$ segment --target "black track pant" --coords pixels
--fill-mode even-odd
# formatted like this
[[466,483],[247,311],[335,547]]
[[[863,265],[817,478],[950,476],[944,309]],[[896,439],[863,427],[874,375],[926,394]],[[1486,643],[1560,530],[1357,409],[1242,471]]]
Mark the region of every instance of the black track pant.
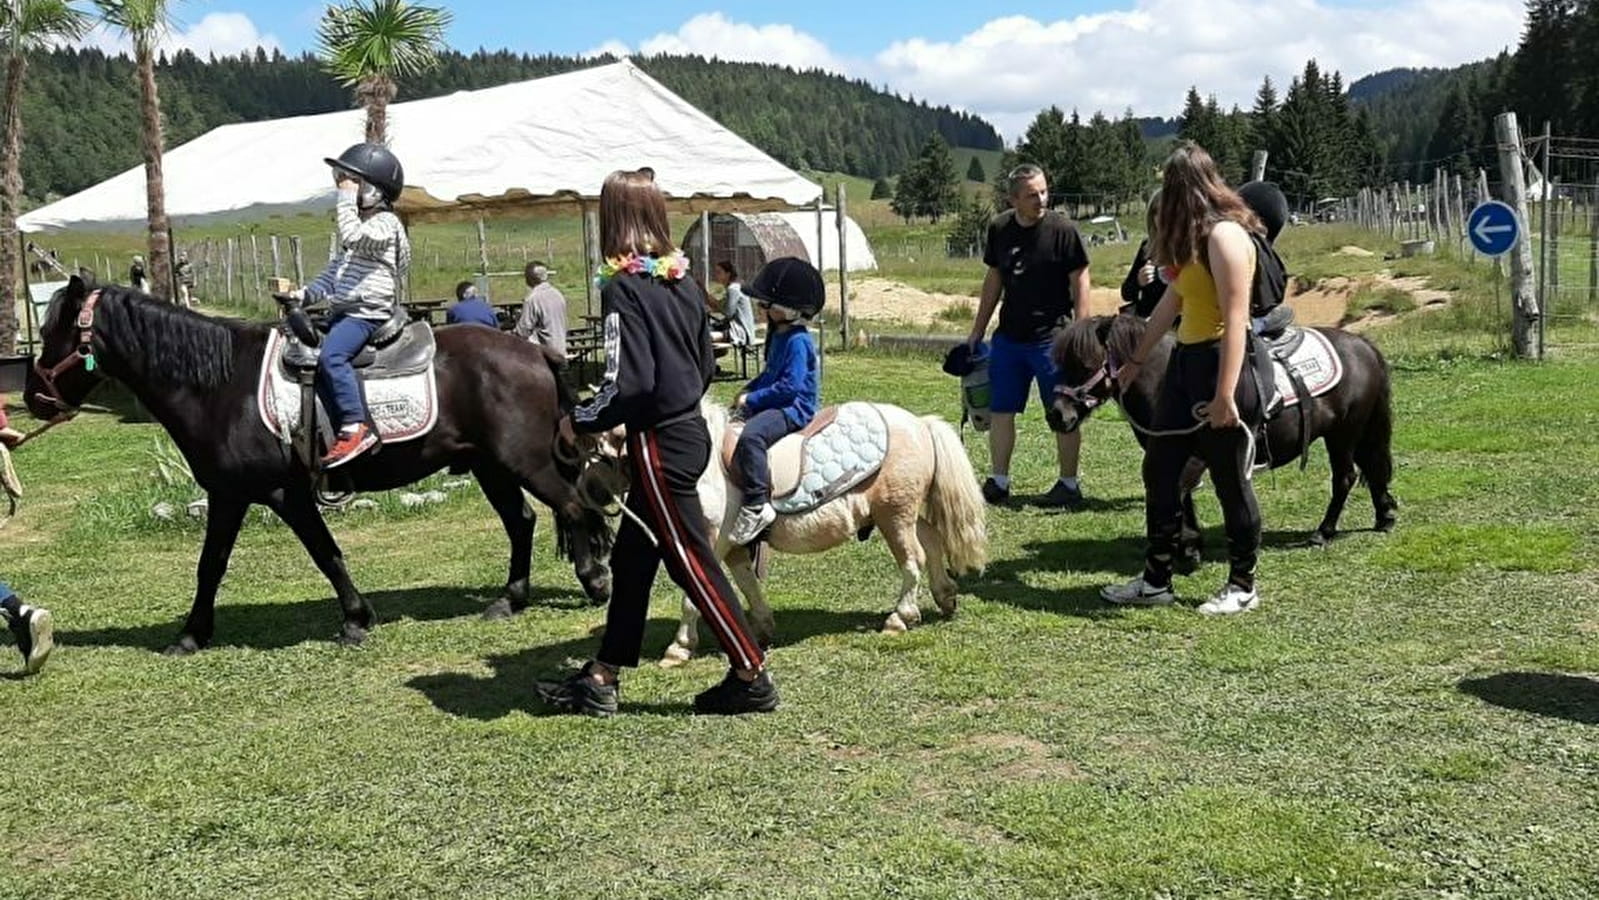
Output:
[[[1146,585],[1169,586],[1181,531],[1181,479],[1189,459],[1196,456],[1205,462],[1222,508],[1229,555],[1229,582],[1245,589],[1253,589],[1261,535],[1261,516],[1249,475],[1251,464],[1249,433],[1258,434],[1264,411],[1258,388],[1271,369],[1255,366],[1266,361],[1261,348],[1255,347],[1248,353],[1235,395],[1243,427],[1219,430],[1203,427],[1183,435],[1150,437],[1143,462],[1148,546],[1144,577]],[[1172,354],[1157,404],[1154,431],[1183,431],[1198,423],[1193,411],[1196,404],[1208,403],[1214,396],[1220,369],[1220,342],[1178,345]]]
[[764,654],[752,636],[736,594],[713,550],[696,488],[710,457],[710,441],[704,419],[697,414],[628,437],[628,452],[632,467],[632,482],[627,501],[628,508],[651,528],[659,542],[658,548],[631,517],[624,517],[612,553],[613,588],[598,660],[613,667],[634,667],[638,665],[651,590],[660,564],[664,561],[670,578],[684,591],[709,626],[734,669],[760,669],[764,663]]

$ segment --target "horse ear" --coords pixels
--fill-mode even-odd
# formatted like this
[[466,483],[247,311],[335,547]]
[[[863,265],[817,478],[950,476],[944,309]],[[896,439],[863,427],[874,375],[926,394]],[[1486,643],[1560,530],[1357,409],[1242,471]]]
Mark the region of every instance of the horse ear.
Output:
[[87,293],[88,287],[84,279],[78,275],[72,275],[69,280],[64,290],[66,298],[75,303],[83,300]]
[[1108,316],[1099,316],[1096,328],[1096,337],[1101,344],[1108,344],[1110,334],[1113,324],[1113,318]]

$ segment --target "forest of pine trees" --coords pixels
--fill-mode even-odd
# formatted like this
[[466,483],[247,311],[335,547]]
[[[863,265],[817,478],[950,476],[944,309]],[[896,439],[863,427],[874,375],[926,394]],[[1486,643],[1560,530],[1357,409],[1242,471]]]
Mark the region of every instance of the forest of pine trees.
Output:
[[[1002,141],[992,125],[972,115],[884,93],[867,83],[817,71],[797,72],[784,67],[714,61],[692,56],[637,58],[640,66],[674,92],[789,166],[877,177],[897,173],[918,153],[932,133],[953,146],[999,150]],[[138,117],[131,60],[92,49],[62,50],[34,55],[22,106],[27,133],[21,165],[28,195],[35,199],[75,192],[138,164]],[[161,60],[158,73],[168,148],[176,146],[219,125],[351,108],[352,97],[308,55],[291,57],[259,50],[237,57],[202,59],[185,50]],[[473,54],[445,53],[438,69],[404,81],[399,101],[541,77],[607,61],[482,51]]]

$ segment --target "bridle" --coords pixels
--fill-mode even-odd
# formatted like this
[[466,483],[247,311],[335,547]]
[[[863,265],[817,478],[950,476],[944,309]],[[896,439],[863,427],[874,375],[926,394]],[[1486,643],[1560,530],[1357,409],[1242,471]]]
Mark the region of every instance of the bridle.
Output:
[[[1107,350],[1105,362],[1083,384],[1075,386],[1057,385],[1053,391],[1056,395],[1065,397],[1086,411],[1091,411],[1119,394],[1120,390],[1118,379],[1121,369],[1113,351]],[[1103,384],[1109,389],[1102,394],[1098,391]]]
[[76,413],[76,407],[65,401],[56,382],[58,378],[80,365],[87,371],[92,372],[98,367],[92,345],[95,308],[102,292],[97,289],[89,294],[79,311],[76,322],[79,333],[77,350],[49,368],[45,368],[41,362],[35,360],[34,371],[46,387],[47,393],[35,392],[43,399],[57,407],[64,415]]

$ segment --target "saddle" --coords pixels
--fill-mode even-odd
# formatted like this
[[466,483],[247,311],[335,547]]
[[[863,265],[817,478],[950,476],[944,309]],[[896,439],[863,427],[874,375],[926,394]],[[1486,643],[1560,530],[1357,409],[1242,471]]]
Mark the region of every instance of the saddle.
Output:
[[[431,366],[436,348],[431,325],[425,319],[411,322],[406,311],[397,304],[395,313],[374,332],[372,337],[352,361],[352,365],[363,380],[389,378],[417,374]],[[292,371],[315,371],[319,359],[321,338],[326,332],[326,322],[318,322],[291,315],[285,324],[285,331],[296,339],[285,342],[282,354],[283,364]]]
[[1298,413],[1299,453],[1302,469],[1307,466],[1310,437],[1309,415],[1315,398],[1330,392],[1340,383],[1343,375],[1343,364],[1330,340],[1318,330],[1289,325],[1274,334],[1264,328],[1257,346],[1267,355],[1265,370],[1271,373],[1271,384],[1261,386],[1268,399],[1265,418],[1269,421],[1293,408]]
[[[862,401],[823,408],[803,430],[784,438],[768,449],[774,509],[786,515],[808,512],[844,494],[879,472],[888,450],[888,423],[876,406]],[[743,422],[730,422],[723,437],[721,464],[730,482],[742,486],[734,460],[738,439],[743,429]]]

